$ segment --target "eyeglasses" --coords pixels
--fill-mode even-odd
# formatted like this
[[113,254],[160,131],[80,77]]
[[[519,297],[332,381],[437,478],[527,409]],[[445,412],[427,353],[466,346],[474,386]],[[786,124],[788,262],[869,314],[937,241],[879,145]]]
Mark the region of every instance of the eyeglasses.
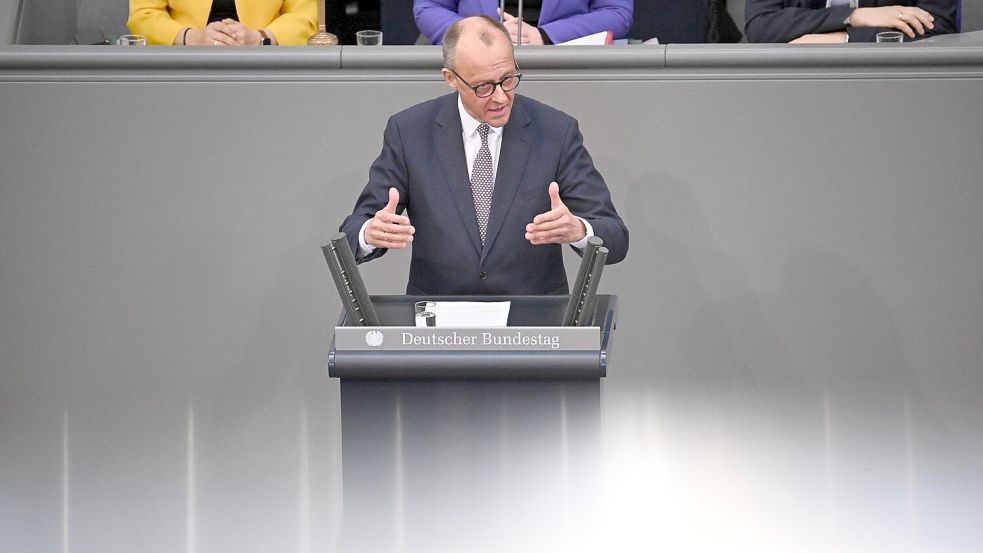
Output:
[[508,92],[517,88],[522,78],[522,74],[518,72],[503,79],[497,82],[486,82],[476,85],[472,85],[457,73],[455,70],[448,68],[451,72],[467,86],[472,89],[478,98],[485,98],[491,96],[494,92],[496,87],[500,86],[504,92]]

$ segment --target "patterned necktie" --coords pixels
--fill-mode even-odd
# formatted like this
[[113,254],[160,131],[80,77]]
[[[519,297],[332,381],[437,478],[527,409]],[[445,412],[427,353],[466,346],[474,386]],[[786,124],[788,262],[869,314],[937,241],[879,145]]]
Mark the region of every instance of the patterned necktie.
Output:
[[473,164],[471,182],[472,191],[475,205],[475,211],[482,245],[484,245],[491,205],[494,186],[492,162],[488,142],[489,125],[482,123],[477,129],[481,139],[481,145]]

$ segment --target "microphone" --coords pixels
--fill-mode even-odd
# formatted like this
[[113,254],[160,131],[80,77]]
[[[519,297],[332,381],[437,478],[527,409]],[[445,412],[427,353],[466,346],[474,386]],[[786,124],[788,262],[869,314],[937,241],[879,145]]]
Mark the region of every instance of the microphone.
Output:
[[330,270],[342,303],[348,314],[349,320],[356,326],[380,326],[379,319],[362,280],[353,254],[345,233],[338,233],[331,237],[330,242],[321,248]]
[[586,319],[592,314],[586,309],[593,309],[597,286],[609,250],[603,246],[603,240],[595,236],[587,238],[587,245],[582,255],[582,259],[574,285],[571,290],[570,298],[561,325],[566,326],[586,326]]
[[574,326],[591,326],[594,316],[596,301],[596,293],[609,251],[607,247],[599,247],[597,253],[593,260],[588,282],[588,288],[584,296],[583,306],[573,322]]

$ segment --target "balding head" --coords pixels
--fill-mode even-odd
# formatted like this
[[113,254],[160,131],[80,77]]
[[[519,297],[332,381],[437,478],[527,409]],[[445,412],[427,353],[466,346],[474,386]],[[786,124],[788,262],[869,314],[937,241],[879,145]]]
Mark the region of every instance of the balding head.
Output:
[[455,65],[457,56],[457,51],[460,43],[465,43],[467,47],[492,47],[499,41],[503,40],[511,46],[511,35],[501,22],[483,15],[480,15],[461,19],[451,25],[445,33],[443,39],[443,59],[444,67],[451,69],[456,69]]
[[[445,64],[442,73],[449,87],[457,91],[461,103],[468,114],[475,119],[496,128],[502,127],[508,122],[518,80],[512,78],[518,73],[510,36],[500,23],[486,17],[465,18],[454,24],[445,36],[444,52]],[[492,94],[479,96],[476,91],[477,87],[491,84]],[[511,84],[508,91],[501,85],[507,81]],[[487,91],[487,85],[482,91]]]

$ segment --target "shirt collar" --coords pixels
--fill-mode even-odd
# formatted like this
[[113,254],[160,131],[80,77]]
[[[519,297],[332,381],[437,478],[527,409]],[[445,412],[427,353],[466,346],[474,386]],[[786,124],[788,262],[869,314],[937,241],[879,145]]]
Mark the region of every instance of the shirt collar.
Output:
[[[463,137],[471,137],[476,131],[481,122],[471,116],[465,108],[459,94],[457,102],[462,125]],[[500,136],[504,128],[491,126],[489,124],[490,132]]]

